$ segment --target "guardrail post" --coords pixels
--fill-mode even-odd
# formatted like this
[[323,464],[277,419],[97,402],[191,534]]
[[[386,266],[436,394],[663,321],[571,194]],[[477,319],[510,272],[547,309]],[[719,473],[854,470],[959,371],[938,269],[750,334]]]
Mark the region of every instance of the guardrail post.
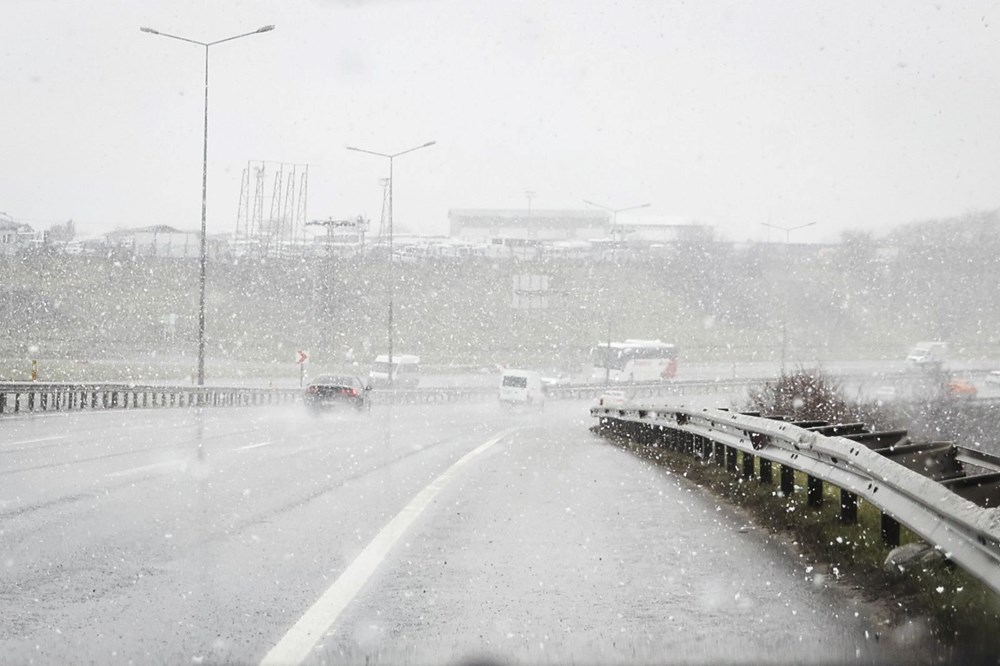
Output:
[[769,485],[773,483],[773,468],[771,460],[760,457],[759,460],[759,480],[761,483]]
[[698,438],[688,433],[679,434],[681,446],[681,450],[688,454],[693,456],[697,450],[702,456],[706,445],[706,440]]
[[884,544],[890,548],[894,548],[900,545],[900,524],[894,518],[883,512],[881,515],[881,533]]
[[737,471],[738,462],[737,457],[738,453],[737,449],[728,446],[724,446],[725,452],[726,462],[725,466],[727,471],[733,473]]
[[794,469],[786,465],[782,464],[780,466],[780,489],[783,495],[787,497],[792,495],[794,492]]
[[35,392],[29,392],[28,397],[28,411],[35,411]]
[[748,480],[753,478],[755,465],[755,456],[746,452],[742,452],[742,478]]
[[674,451],[682,451],[688,446],[695,447],[698,441],[697,438],[681,431],[671,430],[668,441],[668,448]]
[[840,494],[840,521],[845,524],[857,524],[857,512],[858,508],[857,499],[857,495],[847,490],[841,489]]
[[715,464],[721,467],[725,465],[725,447],[721,444],[713,441]]
[[823,503],[823,481],[820,479],[807,474],[807,504],[811,507],[820,507]]
[[6,409],[6,393],[0,393],[0,414],[5,413]]

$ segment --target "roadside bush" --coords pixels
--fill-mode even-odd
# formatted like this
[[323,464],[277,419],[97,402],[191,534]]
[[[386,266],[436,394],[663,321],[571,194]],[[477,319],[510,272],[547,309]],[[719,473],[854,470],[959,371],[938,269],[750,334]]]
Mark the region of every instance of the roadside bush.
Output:
[[796,420],[821,420],[833,423],[863,422],[876,427],[891,427],[892,417],[876,402],[851,401],[846,398],[841,382],[819,368],[799,368],[789,373],[783,373],[775,380],[750,387],[746,408],[750,411],[757,411],[765,415],[786,416]]

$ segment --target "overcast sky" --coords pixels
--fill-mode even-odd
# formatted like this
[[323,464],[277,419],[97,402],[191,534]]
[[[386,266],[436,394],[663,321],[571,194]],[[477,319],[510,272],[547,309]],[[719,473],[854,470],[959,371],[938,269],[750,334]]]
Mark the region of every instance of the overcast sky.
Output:
[[411,0],[359,2],[87,1],[1,0],[0,5],[0,106],[4,123],[0,154],[0,210],[41,229],[72,217],[82,235],[157,223],[195,230],[200,225],[203,51],[199,47],[139,32],[141,25],[207,42],[275,23],[275,31],[211,47],[208,225],[211,231],[231,231],[236,224],[242,171],[250,159],[309,164],[309,218],[379,216],[385,160],[344,150],[348,144],[390,153],[436,139],[437,145],[396,160],[396,225],[419,233],[445,233],[448,208],[526,207],[525,190],[537,191],[533,208],[582,207],[585,198],[618,208],[650,201],[652,214],[689,217],[717,225],[724,237],[764,239],[766,221],[783,227],[817,222],[795,234],[796,241],[826,241],[848,228],[883,230],[902,222],[1000,207],[1000,14],[994,2],[752,2]]

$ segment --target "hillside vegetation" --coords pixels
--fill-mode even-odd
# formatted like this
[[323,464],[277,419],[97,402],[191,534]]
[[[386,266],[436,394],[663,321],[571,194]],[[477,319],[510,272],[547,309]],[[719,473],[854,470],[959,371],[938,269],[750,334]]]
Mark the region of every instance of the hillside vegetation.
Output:
[[[427,362],[473,364],[513,363],[572,368],[585,364],[590,345],[611,338],[658,338],[678,344],[687,360],[758,360],[779,358],[784,328],[790,362],[852,357],[900,358],[911,343],[920,339],[947,339],[959,356],[995,356],[999,346],[1000,312],[992,304],[1000,288],[1000,225],[996,214],[908,226],[881,243],[861,232],[848,234],[835,246],[701,244],[672,246],[601,261],[566,260],[502,261],[474,258],[397,263],[394,267],[396,353],[420,353]],[[0,357],[25,358],[33,346],[42,357],[76,359],[192,358],[197,348],[197,262],[149,258],[37,255],[0,258],[0,311],[7,326],[0,344]],[[210,264],[206,308],[209,358],[288,363],[295,349],[309,349],[317,362],[339,363],[352,358],[364,361],[385,350],[388,264],[384,257],[365,257]],[[513,308],[515,277],[534,274],[547,277],[546,308]]]

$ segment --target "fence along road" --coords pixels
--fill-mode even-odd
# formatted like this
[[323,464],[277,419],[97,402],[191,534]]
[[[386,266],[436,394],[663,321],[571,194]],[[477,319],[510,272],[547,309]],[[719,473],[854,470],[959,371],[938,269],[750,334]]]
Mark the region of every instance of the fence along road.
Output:
[[888,546],[899,546],[899,524],[907,527],[1000,595],[1000,467],[1000,457],[941,442],[914,443],[904,430],[872,432],[862,424],[831,424],[819,421],[790,422],[779,417],[763,418],[756,414],[739,414],[717,409],[691,409],[660,404],[631,403],[622,407],[592,407],[591,414],[598,419],[598,431],[604,435],[623,436],[640,443],[667,448],[715,462],[746,478],[753,477],[755,458],[759,458],[760,481],[772,482],[772,462],[780,465],[780,488],[786,496],[794,492],[794,469],[807,474],[808,503],[813,507],[822,504],[824,481],[841,489],[841,520],[846,523],[857,522],[857,497],[864,498],[882,511],[882,537]]
[[[210,406],[223,407],[293,403],[301,400],[302,388],[264,388],[170,385],[121,383],[0,382],[0,415],[8,414],[80,410]],[[373,404],[418,404],[496,400],[496,387],[475,386],[384,390],[374,389],[371,394]],[[747,380],[699,381],[640,384],[629,387],[630,394],[643,397],[687,393],[712,393],[731,390],[747,385]],[[609,389],[623,387],[579,384],[549,387],[546,392],[550,399],[576,399],[597,397]]]
[[[225,407],[293,403],[301,400],[302,388],[269,388],[90,382],[75,383],[55,382],[0,382],[0,415],[27,412],[39,412],[96,409],[210,406]],[[747,377],[704,380],[686,380],[625,384],[556,384],[545,387],[546,396],[553,400],[594,399],[611,390],[623,390],[633,399],[650,397],[732,393],[771,380],[775,377]],[[435,387],[411,389],[373,390],[371,394],[373,404],[417,404],[486,401],[496,398],[496,387],[470,386],[466,387]],[[903,382],[926,377],[909,371],[873,374],[847,374],[835,376],[840,381],[861,382],[874,380]],[[1000,399],[977,399],[979,403],[996,402]]]

